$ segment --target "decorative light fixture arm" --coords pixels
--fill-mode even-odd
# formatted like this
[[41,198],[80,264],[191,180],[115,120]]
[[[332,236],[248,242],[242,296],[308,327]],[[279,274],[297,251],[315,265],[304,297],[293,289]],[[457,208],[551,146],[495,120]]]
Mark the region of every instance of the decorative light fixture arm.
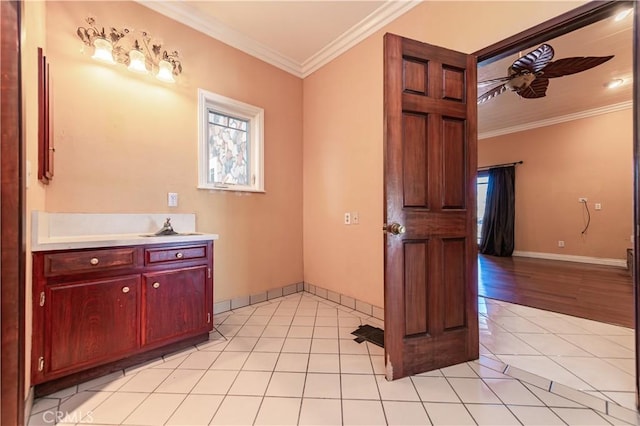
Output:
[[161,44],[152,43],[150,35],[145,31],[140,31],[140,36],[135,38],[134,31],[127,28],[121,30],[111,27],[108,35],[103,27],[101,31],[96,27],[94,18],[88,16],[86,20],[88,27],[78,27],[77,34],[86,45],[95,47],[93,58],[109,63],[118,63],[127,65],[129,70],[145,74],[149,72],[148,65],[154,74],[159,79],[166,82],[175,82],[174,76],[182,74],[182,67],[178,52],[174,50],[170,53],[163,49]]

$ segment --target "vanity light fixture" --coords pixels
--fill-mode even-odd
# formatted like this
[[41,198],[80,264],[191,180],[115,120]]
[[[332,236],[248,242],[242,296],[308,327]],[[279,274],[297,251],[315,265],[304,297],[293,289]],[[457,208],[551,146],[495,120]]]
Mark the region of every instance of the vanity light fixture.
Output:
[[170,82],[172,83],[176,81],[173,77],[172,66],[170,62],[166,60],[161,60],[158,65],[159,69],[156,75],[158,79],[165,82]]
[[116,64],[113,58],[112,49],[113,51],[112,45],[109,41],[101,37],[97,37],[94,41],[94,54],[91,58],[111,64]]
[[136,32],[127,28],[119,30],[111,26],[107,32],[104,27],[100,30],[96,27],[94,18],[88,16],[86,20],[88,27],[78,27],[77,34],[86,45],[94,47],[94,53],[92,58],[106,63],[114,64],[118,63],[126,65],[129,70],[137,73],[146,74],[150,72],[163,82],[175,83],[175,76],[181,75],[182,69],[181,62],[177,51],[169,52],[163,49],[161,44],[152,42],[151,36],[145,31]]
[[144,74],[150,73],[146,66],[146,58],[144,54],[141,50],[138,41],[136,40],[133,48],[129,52],[129,62],[128,69],[134,72]]

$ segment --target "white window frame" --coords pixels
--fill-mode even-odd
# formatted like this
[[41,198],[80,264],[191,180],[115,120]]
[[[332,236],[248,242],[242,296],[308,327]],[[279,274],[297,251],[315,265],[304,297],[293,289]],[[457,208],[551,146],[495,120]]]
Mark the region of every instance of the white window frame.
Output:
[[[264,186],[264,109],[198,88],[198,189],[229,191],[258,192],[265,193]],[[217,184],[208,182],[209,170],[208,143],[208,118],[209,110],[248,121],[249,125],[249,164],[250,185],[226,184]]]

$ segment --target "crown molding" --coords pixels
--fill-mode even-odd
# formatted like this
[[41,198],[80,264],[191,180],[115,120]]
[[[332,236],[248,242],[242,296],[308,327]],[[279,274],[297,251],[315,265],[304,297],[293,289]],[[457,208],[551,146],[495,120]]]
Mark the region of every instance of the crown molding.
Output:
[[544,120],[527,123],[520,125],[509,127],[481,133],[478,134],[478,140],[504,135],[553,125],[562,123],[591,117],[623,110],[633,108],[633,100],[624,102],[579,112]]
[[304,78],[311,74],[383,27],[421,3],[423,0],[411,0],[407,1],[388,1],[366,17],[301,64],[301,73]]
[[146,7],[244,52],[298,77],[303,78],[309,75],[395,19],[421,3],[421,0],[395,1],[388,1],[304,62],[300,63],[282,54],[227,26],[213,18],[205,18],[186,2],[143,0],[135,0],[140,4]]
[[297,62],[256,41],[212,18],[205,18],[186,2],[172,2],[148,0],[135,0],[140,4],[170,18],[244,52],[298,77],[302,78],[301,65]]

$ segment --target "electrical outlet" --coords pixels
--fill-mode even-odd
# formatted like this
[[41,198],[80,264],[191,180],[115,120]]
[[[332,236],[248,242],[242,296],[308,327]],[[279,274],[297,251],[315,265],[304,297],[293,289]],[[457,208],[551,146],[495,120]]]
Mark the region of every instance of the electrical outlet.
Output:
[[351,214],[349,212],[345,212],[347,213],[344,213],[344,224],[346,225],[350,225],[351,223]]
[[170,207],[177,207],[178,205],[178,193],[173,193],[169,192],[168,195],[167,200],[169,208]]
[[602,210],[602,204],[600,203],[595,203],[595,210]]
[[558,247],[563,248],[565,247],[565,242],[563,240],[559,240],[558,243]]
[[579,199],[578,197],[578,202],[582,203],[586,203],[588,201],[586,197],[580,197]]
[[359,224],[359,213],[357,212],[352,212],[351,215],[351,222],[354,226],[355,225]]

